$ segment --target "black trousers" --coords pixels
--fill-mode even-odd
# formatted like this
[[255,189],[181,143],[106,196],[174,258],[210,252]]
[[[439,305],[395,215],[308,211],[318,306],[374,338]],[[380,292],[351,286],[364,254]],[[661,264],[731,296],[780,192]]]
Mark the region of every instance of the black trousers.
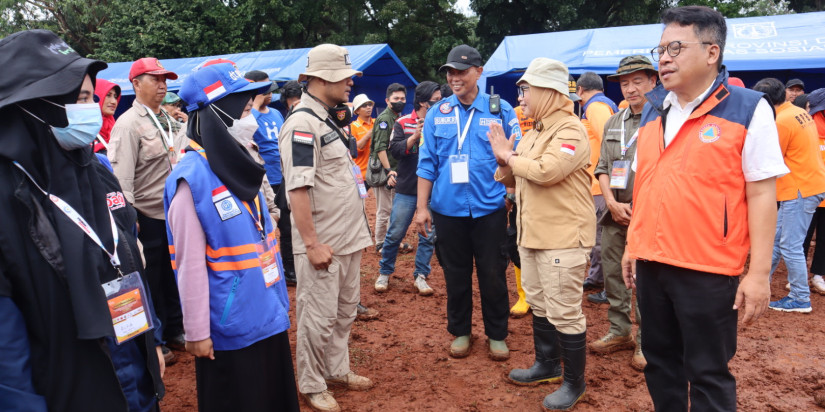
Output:
[[171,266],[171,262],[166,231],[166,224],[164,220],[150,218],[138,212],[138,221],[140,228],[138,236],[143,246],[143,251],[146,262],[145,273],[157,316],[160,321],[164,340],[176,336],[184,332],[182,320],[182,313],[179,293],[174,272]]
[[270,186],[276,194],[276,198],[275,202],[280,211],[280,218],[277,225],[280,234],[279,243],[285,272],[295,272],[292,242],[291,223],[290,219],[291,213],[287,203],[285,185],[281,184],[274,184]]
[[644,324],[642,329],[643,353],[648,363],[645,372],[646,382],[656,411],[688,411],[688,399],[692,411],[735,411],[737,406],[736,399],[736,382],[728,367],[728,363],[735,353],[737,342],[737,311],[732,309],[740,278],[696,271],[655,262],[637,261],[637,294],[639,307]]
[[504,340],[508,334],[509,304],[505,272],[508,263],[506,247],[506,210],[503,208],[495,212],[478,218],[468,217],[452,217],[439,214],[433,211],[433,221],[438,230],[438,239],[436,243],[445,277],[447,293],[447,307],[448,331],[455,336],[462,336],[471,334],[473,305],[472,280],[474,259],[481,298],[482,313],[486,336],[494,340]]
[[289,341],[287,330],[246,347],[236,350],[214,352],[215,360],[200,358],[195,359],[198,408],[200,412],[268,412],[272,411],[299,412],[299,408]]
[[507,250],[509,258],[517,268],[521,269],[520,256],[518,251],[517,236],[518,235],[516,218],[517,214],[517,207],[514,203],[508,215],[507,240]]
[[811,223],[803,246],[806,259],[807,259],[811,241],[816,231],[817,242],[815,246],[813,258],[810,267],[810,272],[816,275],[825,275],[825,207],[817,207]]

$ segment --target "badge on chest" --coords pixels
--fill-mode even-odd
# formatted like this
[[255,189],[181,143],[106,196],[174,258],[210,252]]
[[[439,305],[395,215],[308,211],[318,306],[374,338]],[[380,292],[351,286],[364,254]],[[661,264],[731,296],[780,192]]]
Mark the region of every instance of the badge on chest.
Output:
[[222,186],[212,191],[212,201],[222,221],[224,221],[241,214],[241,211],[237,203],[225,186]]

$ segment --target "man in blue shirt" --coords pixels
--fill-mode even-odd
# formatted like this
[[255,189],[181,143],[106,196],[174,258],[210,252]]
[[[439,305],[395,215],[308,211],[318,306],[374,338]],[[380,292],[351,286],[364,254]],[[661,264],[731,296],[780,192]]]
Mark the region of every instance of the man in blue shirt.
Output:
[[[273,82],[270,88],[265,93],[258,95],[254,98],[251,113],[257,121],[259,126],[253,137],[259,148],[259,152],[265,163],[266,176],[274,192],[279,195],[279,190],[283,179],[282,175],[280,155],[278,140],[279,132],[285,120],[280,112],[269,107],[273,91],[277,89],[277,85]],[[293,256],[291,252],[291,238],[289,242],[281,241],[284,269],[284,274],[287,284],[295,285],[296,281]],[[270,82],[269,77],[265,72],[257,70],[246,72],[245,79],[254,82]],[[281,217],[290,220],[289,215],[281,209]],[[279,207],[284,203],[276,201]],[[290,236],[282,231],[282,236]],[[287,243],[290,245],[288,249],[284,247]]]
[[[447,81],[454,94],[428,111],[423,128],[424,140],[419,150],[417,214],[418,231],[425,235],[433,222],[439,228],[436,249],[445,274],[447,293],[448,331],[456,337],[450,348],[451,357],[463,357],[469,355],[472,320],[472,277],[474,256],[481,299],[485,333],[489,339],[491,358],[495,360],[509,359],[509,351],[504,340],[507,336],[509,306],[505,272],[508,262],[505,254],[506,228],[505,187],[493,179],[497,164],[487,137],[490,124],[497,123],[503,126],[508,136],[514,134],[520,139],[518,119],[510,105],[504,101],[497,103],[479,89],[477,82],[483,70],[481,56],[477,50],[467,45],[461,45],[452,49],[442,70],[447,70]],[[432,207],[432,223],[428,210],[428,203]]]

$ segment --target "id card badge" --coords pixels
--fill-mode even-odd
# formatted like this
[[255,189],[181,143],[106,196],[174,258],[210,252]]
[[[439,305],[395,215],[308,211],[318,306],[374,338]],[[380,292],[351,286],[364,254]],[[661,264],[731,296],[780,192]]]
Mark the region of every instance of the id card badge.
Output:
[[257,244],[258,253],[265,284],[267,288],[273,285],[280,279],[283,272],[283,266],[278,248],[270,248],[268,245],[268,241],[262,241]]
[[620,161],[616,161],[613,163],[613,167],[610,178],[610,189],[626,189],[627,187],[630,162],[626,160],[622,160]]
[[357,186],[360,198],[364,199],[368,197],[367,190],[365,185],[363,176],[361,173],[360,167],[356,165],[352,165],[352,171],[355,182]]
[[146,295],[139,272],[133,272],[129,274],[101,285],[105,293],[109,310],[112,320],[117,344],[121,344],[138,336],[154,327],[151,317],[147,311],[147,307],[145,299]]
[[469,183],[469,178],[468,155],[464,154],[452,155],[449,158],[450,169],[451,173],[450,178],[452,184],[458,184]]

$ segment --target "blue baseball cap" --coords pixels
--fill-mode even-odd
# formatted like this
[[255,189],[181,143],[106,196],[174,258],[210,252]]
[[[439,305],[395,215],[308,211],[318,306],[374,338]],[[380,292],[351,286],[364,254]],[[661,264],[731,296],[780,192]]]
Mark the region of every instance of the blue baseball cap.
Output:
[[198,110],[230,94],[251,91],[255,91],[259,94],[265,92],[272,84],[268,82],[249,82],[236,67],[228,63],[221,63],[203,67],[197,70],[185,79],[178,95],[187,103],[186,110],[191,111]]
[[812,115],[818,112],[825,110],[825,88],[821,88],[815,90],[808,95],[808,101],[810,105],[810,114]]

